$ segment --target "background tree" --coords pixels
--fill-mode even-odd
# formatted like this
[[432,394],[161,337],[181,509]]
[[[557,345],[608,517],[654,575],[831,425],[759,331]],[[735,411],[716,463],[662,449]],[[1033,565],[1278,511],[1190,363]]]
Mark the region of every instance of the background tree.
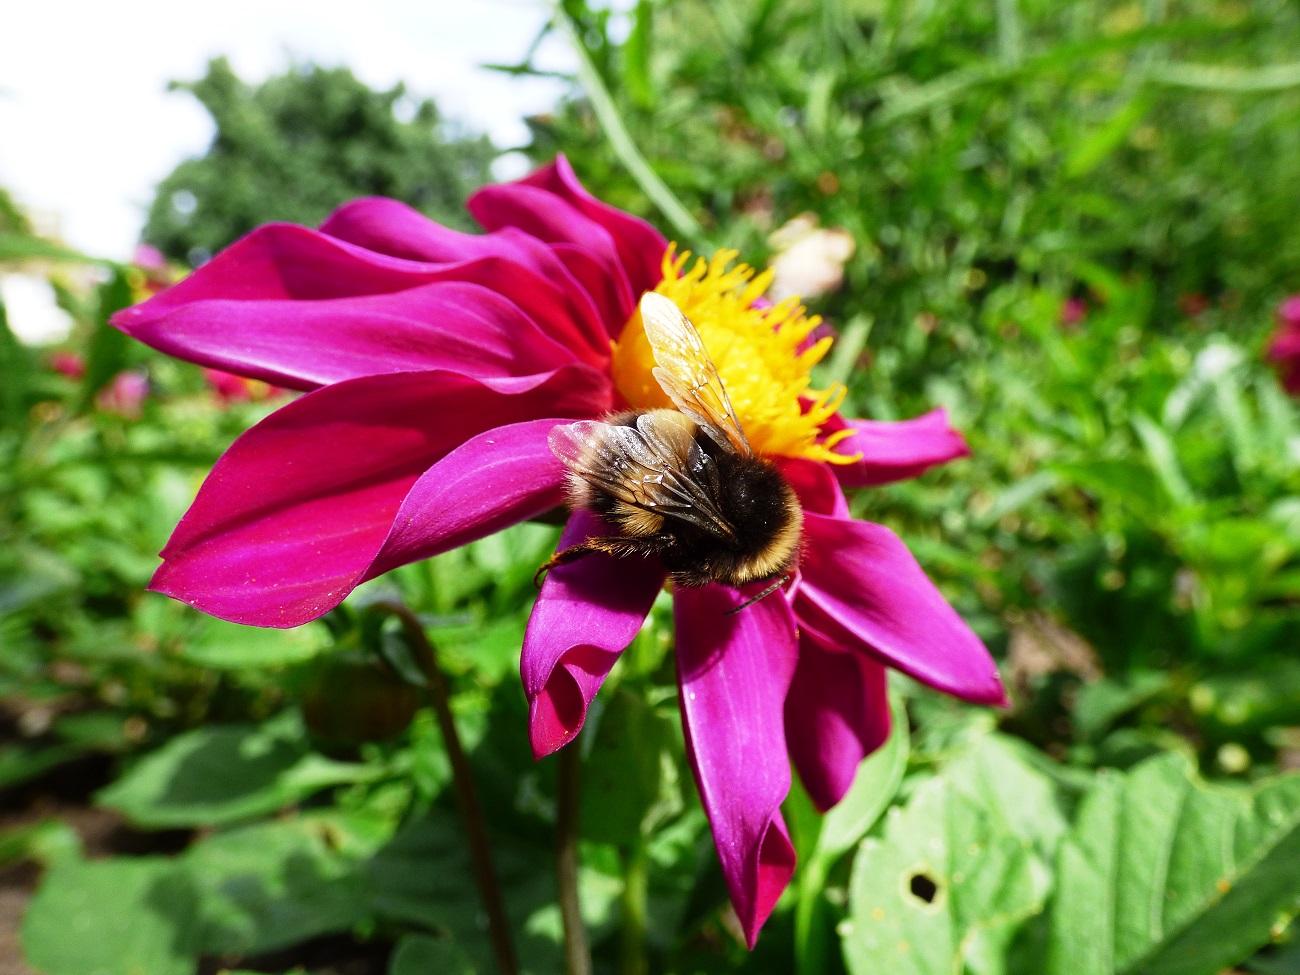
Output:
[[217,131],[206,154],[184,161],[159,185],[142,238],[174,259],[198,263],[261,223],[278,220],[316,224],[343,201],[363,195],[386,195],[406,202],[443,224],[465,227],[464,196],[489,178],[488,166],[497,153],[486,136],[474,135],[443,119],[433,101],[426,99],[412,106],[401,83],[389,91],[373,91],[346,69],[299,64],[255,87],[242,82],[223,57],[210,61],[206,76],[195,82],[173,82],[173,88],[191,92],[211,114]]

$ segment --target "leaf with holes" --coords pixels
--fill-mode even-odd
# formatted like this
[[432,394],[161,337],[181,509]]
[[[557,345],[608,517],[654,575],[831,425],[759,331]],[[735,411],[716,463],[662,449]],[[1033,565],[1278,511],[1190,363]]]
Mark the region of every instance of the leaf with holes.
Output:
[[[981,972],[998,971],[999,957],[985,962],[990,945],[1002,945],[1023,920],[1041,911],[1049,886],[1049,874],[1041,853],[1065,827],[1049,784],[996,736],[988,736],[939,775],[918,787],[905,808],[892,810],[886,820],[883,839],[868,838],[860,849],[851,880],[849,922],[843,946],[846,963],[852,975],[936,975],[961,972],[967,966]],[[1019,796],[1012,802],[1011,782]]]
[[1300,906],[1300,774],[1265,781],[1252,790],[1211,788],[1196,780],[1188,759],[1172,754],[1150,759],[1126,775],[1102,776],[1082,806],[1076,823],[1061,845],[1058,863],[1059,890],[1053,912],[1048,971],[1053,975],[1210,975],[1251,956]]

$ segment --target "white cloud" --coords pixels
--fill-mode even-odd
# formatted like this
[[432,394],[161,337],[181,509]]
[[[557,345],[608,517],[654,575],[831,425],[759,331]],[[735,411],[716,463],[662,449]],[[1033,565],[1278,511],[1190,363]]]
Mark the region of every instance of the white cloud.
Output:
[[[168,80],[200,78],[210,57],[226,54],[241,77],[255,82],[284,69],[291,58],[348,66],[368,85],[385,88],[403,80],[414,95],[433,95],[446,115],[486,132],[505,148],[527,139],[522,117],[551,107],[562,86],[556,81],[513,78],[479,68],[483,62],[518,62],[548,15],[547,5],[520,0],[378,0],[365,5],[341,0],[229,0],[219,5],[184,4],[171,0],[139,0],[110,4],[79,0],[45,0],[39,3],[6,4],[0,16],[0,181],[28,208],[58,216],[59,230],[70,245],[96,255],[124,259],[131,253],[155,184],[183,158],[203,152],[212,135],[209,117],[189,94],[166,92]],[[571,68],[571,56],[556,40],[541,56],[547,67]]]

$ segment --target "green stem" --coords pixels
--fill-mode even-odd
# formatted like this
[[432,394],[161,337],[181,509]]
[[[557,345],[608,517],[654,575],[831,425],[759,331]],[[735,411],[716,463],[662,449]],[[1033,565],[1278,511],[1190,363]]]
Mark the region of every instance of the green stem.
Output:
[[683,240],[698,247],[707,244],[702,227],[658,176],[637,148],[626,128],[604,82],[592,61],[571,19],[557,3],[555,7],[554,22],[571,43],[579,62],[579,76],[595,115],[615,153],[641,189],[662,213]]
[[578,846],[581,791],[581,764],[580,743],[576,740],[558,752],[557,863],[557,885],[564,932],[564,958],[566,975],[591,975],[591,960],[581,913],[578,892],[579,868],[579,850]]
[[452,770],[453,784],[465,830],[476,880],[488,922],[489,934],[500,975],[516,975],[517,964],[508,921],[492,861],[481,805],[469,766],[451,713],[448,683],[438,664],[436,652],[417,616],[404,604],[394,601],[382,601],[373,605],[376,610],[389,613],[401,622],[408,642],[426,680],[428,695],[438,723]]
[[622,922],[620,975],[646,975],[648,968],[646,949],[647,935],[647,871],[648,863],[644,840],[638,837],[627,853],[621,906]]

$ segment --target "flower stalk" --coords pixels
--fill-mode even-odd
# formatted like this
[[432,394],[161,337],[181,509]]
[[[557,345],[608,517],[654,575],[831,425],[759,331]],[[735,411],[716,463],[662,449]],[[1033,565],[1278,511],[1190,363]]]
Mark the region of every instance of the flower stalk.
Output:
[[425,678],[428,696],[441,732],[451,768],[453,784],[467,839],[476,881],[488,922],[489,934],[500,975],[516,975],[517,963],[508,921],[491,856],[481,804],[450,708],[450,696],[447,681],[438,664],[436,652],[416,614],[404,604],[396,601],[382,601],[373,605],[376,610],[390,614],[400,621],[407,641]]
[[579,901],[579,841],[581,786],[581,764],[580,743],[574,742],[558,752],[557,869],[557,885],[564,932],[564,962],[566,975],[592,975],[591,959]]

